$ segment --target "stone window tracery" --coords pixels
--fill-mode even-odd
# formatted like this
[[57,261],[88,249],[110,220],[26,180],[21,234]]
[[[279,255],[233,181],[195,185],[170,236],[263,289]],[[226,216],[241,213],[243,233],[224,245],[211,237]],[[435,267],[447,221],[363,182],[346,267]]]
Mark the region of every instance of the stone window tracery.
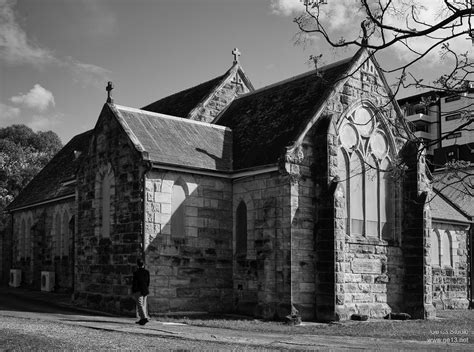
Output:
[[389,172],[391,168],[390,157],[390,146],[383,127],[376,118],[372,111],[364,107],[360,107],[344,117],[338,128],[340,147],[338,154],[338,168],[339,177],[344,187],[346,196],[346,233],[388,240],[392,238],[391,224],[393,217],[393,208],[392,185]]

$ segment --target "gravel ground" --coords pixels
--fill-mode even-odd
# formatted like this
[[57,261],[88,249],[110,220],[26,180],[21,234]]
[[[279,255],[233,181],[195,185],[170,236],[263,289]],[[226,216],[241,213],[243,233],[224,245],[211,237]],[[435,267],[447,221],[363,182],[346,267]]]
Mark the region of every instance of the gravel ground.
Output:
[[0,325],[0,351],[108,351],[112,350],[129,351],[197,350],[232,351],[247,351],[264,350],[239,345],[212,343],[184,340],[172,338],[165,338],[97,330],[65,324],[51,322],[42,320],[3,316]]

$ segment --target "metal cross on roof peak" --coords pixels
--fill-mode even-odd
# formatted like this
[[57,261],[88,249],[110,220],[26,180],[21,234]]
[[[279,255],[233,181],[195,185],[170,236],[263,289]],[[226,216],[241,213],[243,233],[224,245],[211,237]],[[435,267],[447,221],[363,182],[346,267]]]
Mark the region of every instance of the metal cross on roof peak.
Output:
[[238,58],[241,54],[241,52],[237,49],[239,48],[234,48],[232,52],[232,53],[234,57],[234,63],[238,63],[239,59]]
[[107,95],[107,103],[113,103],[113,98],[112,100],[111,92],[114,88],[113,83],[110,81],[109,80],[106,87]]

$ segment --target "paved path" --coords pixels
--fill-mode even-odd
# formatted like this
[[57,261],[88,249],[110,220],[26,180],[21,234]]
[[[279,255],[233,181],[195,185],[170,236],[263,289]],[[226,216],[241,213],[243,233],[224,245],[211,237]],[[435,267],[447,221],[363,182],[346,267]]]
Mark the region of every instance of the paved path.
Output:
[[[187,340],[204,341],[231,344],[239,344],[270,349],[328,350],[346,351],[351,350],[373,350],[388,351],[401,350],[452,351],[468,351],[472,350],[472,345],[438,344],[426,342],[362,337],[326,336],[328,335],[277,334],[199,327],[175,323],[161,322],[155,319],[143,327],[134,324],[136,318],[111,316],[98,312],[89,311],[81,312],[71,305],[68,296],[49,293],[34,292],[18,289],[0,288],[0,315],[20,318],[50,320],[66,324],[101,330]],[[14,302],[22,302],[23,309],[19,309],[19,304]],[[13,307],[9,307],[5,302],[12,302]]]

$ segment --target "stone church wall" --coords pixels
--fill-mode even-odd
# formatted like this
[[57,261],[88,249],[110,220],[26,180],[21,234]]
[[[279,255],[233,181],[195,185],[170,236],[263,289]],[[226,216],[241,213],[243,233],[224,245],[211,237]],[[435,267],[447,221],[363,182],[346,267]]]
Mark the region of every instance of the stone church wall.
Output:
[[433,304],[437,310],[450,309],[465,309],[469,307],[468,294],[468,282],[469,260],[467,244],[468,238],[468,231],[465,226],[455,225],[437,222],[433,222],[433,227],[440,236],[451,236],[445,239],[449,241],[442,240],[438,250],[433,250],[433,241],[432,244],[432,282]]
[[[388,100],[380,92],[384,91],[383,83],[372,63],[368,61],[350,76],[345,84],[329,98],[328,104],[319,121],[307,134],[301,145],[287,155],[287,169],[293,182],[291,188],[292,236],[292,301],[303,317],[321,320],[348,319],[353,314],[366,314],[373,317],[381,317],[391,311],[403,311],[404,291],[406,280],[406,254],[425,250],[418,238],[410,243],[418,246],[415,252],[409,247],[406,252],[401,246],[399,237],[389,241],[367,237],[359,238],[346,234],[347,211],[346,206],[349,195],[344,193],[338,180],[338,148],[337,121],[350,109],[363,101],[369,101],[376,106],[384,105]],[[395,206],[393,222],[394,233],[401,233],[403,220],[401,184],[395,182],[393,189],[395,193],[393,199]],[[423,284],[423,268],[428,265],[422,256],[416,263],[416,272],[413,277],[418,277],[418,284],[413,286],[420,298],[415,304],[422,310],[425,303],[424,298],[428,290]],[[421,226],[428,226],[429,218],[420,206],[421,212],[408,231],[420,233],[421,239],[427,234]],[[386,124],[386,133],[391,133],[398,127],[393,108],[382,112],[385,118],[392,121]],[[415,173],[410,177],[418,192],[420,188],[415,165]],[[395,138],[393,154],[397,155],[403,142]]]
[[[65,243],[68,244],[62,252],[56,245],[57,238],[55,232],[57,231],[56,216],[58,216],[62,219],[63,214],[67,214],[67,224],[75,212],[75,202],[73,197],[71,200],[55,202],[46,205],[13,212],[13,237],[12,268],[21,269],[22,273],[22,286],[37,289],[41,289],[41,271],[55,272],[55,283],[54,290],[64,292],[73,290],[73,235],[67,228],[61,235],[69,236]],[[24,221],[26,227],[31,226],[29,234],[25,239],[21,224]],[[23,245],[23,249],[19,248]]]
[[[232,312],[232,187],[231,180],[208,176],[154,170],[147,173],[146,180],[145,224],[145,250],[146,262],[152,278],[150,286],[149,306],[151,313],[161,313],[179,311]],[[184,191],[185,199],[181,206],[181,213],[173,208],[174,185],[179,185]],[[179,232],[180,228],[179,224],[174,228],[173,221],[183,222],[184,233]]]
[[[247,211],[247,250],[243,253],[233,253],[234,272],[233,295],[233,305],[237,313],[266,318],[281,318],[291,313],[291,227],[289,199],[290,188],[288,177],[281,175],[278,171],[259,175],[251,176],[235,180],[233,186],[233,217],[236,218],[237,207],[244,201]],[[234,224],[234,249],[236,238],[236,229]]]
[[[290,269],[291,251],[291,226],[289,200],[290,191],[288,178],[276,172],[272,172],[234,180],[234,189],[233,212],[235,219],[238,205],[243,201],[247,206],[247,251],[243,253],[233,253],[234,269],[234,307],[238,313],[267,318],[283,317],[289,314],[291,310],[291,273]],[[234,226],[234,235],[236,230]]]
[[[77,210],[76,270],[74,299],[76,304],[96,309],[117,312],[134,312],[135,306],[133,299],[129,296],[133,271],[136,267],[136,259],[141,256],[143,213],[143,169],[140,156],[108,109],[104,107],[95,129],[89,150],[84,156],[77,174]],[[103,219],[103,181],[107,175],[111,176],[109,187],[110,204],[107,219]]]

